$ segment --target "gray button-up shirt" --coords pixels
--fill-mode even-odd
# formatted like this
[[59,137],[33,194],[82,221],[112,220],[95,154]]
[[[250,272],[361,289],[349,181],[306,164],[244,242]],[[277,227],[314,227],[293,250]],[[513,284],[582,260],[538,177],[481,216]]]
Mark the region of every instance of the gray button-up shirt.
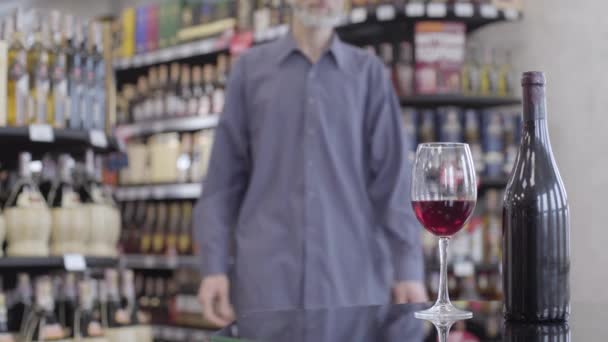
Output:
[[423,267],[419,227],[410,204],[410,166],[407,162],[400,107],[383,64],[371,54],[346,44],[334,37],[328,49],[314,65],[300,52],[292,36],[288,35],[280,40],[251,49],[236,62],[230,75],[224,112],[216,132],[210,165],[202,196],[197,205],[194,223],[203,264],[202,275],[228,273],[229,256],[234,256],[235,266],[232,288],[237,311],[299,307],[321,307],[388,303],[390,299],[390,289],[395,280],[423,280]]

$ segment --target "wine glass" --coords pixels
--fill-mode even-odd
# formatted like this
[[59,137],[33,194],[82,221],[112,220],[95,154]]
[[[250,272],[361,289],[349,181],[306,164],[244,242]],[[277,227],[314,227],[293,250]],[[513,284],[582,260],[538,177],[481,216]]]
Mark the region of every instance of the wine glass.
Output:
[[477,187],[475,170],[470,150],[468,144],[456,143],[425,143],[418,146],[412,174],[412,204],[417,218],[428,231],[439,237],[440,275],[440,281],[437,301],[430,309],[414,313],[417,318],[428,319],[466,319],[472,317],[472,313],[455,308],[449,300],[447,274],[447,250],[450,238],[463,227],[473,211],[477,198]]

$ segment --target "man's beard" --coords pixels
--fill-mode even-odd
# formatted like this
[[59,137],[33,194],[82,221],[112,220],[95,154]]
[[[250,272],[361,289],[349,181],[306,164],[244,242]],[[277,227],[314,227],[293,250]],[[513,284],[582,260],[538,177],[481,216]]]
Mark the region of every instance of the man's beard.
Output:
[[329,13],[319,14],[312,11],[304,6],[300,6],[295,4],[293,0],[289,0],[294,16],[300,20],[304,26],[315,28],[332,28],[337,26],[342,23],[345,17],[343,10],[336,11]]

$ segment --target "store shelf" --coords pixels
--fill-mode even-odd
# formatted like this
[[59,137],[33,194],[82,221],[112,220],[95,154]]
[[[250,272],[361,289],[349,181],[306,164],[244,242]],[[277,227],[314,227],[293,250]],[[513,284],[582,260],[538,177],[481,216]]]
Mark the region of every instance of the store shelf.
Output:
[[202,192],[202,185],[199,183],[178,183],[176,184],[144,185],[138,186],[125,186],[116,188],[115,193],[116,198],[120,201],[153,200],[186,199],[195,199],[199,198]]
[[477,96],[471,96],[455,94],[440,94],[436,95],[421,95],[402,97],[400,101],[403,106],[418,107],[456,106],[474,108],[484,108],[519,105],[521,104],[521,99],[514,97]]
[[177,118],[131,124],[116,127],[116,136],[125,139],[133,137],[142,136],[166,132],[182,132],[195,131],[217,127],[219,120],[219,115],[209,115],[211,116],[199,117],[191,117]]
[[[492,4],[478,4],[464,3],[448,4],[441,2],[433,2],[426,4],[422,2],[413,2],[404,6],[402,5],[390,4],[353,8],[346,17],[345,23],[338,28],[338,33],[347,32],[353,29],[358,30],[362,25],[369,24],[373,26],[387,22],[400,22],[409,23],[425,20],[441,20],[462,22],[467,26],[467,30],[471,31],[488,24],[504,21],[518,21],[522,16],[521,12],[511,9],[500,9]],[[231,29],[219,37],[213,37],[194,41],[163,49],[140,54],[127,58],[119,58],[113,63],[116,71],[143,67],[182,59],[227,52],[234,33]],[[254,45],[274,40],[288,33],[288,25],[281,25],[254,33]],[[373,29],[367,32],[380,32]],[[348,34],[349,39],[352,34]]]
[[[84,152],[87,148],[91,148],[100,153],[105,153],[121,150],[117,140],[101,131],[95,131],[63,129],[56,129],[46,125],[31,125],[24,127],[0,127],[0,145],[5,146],[10,146],[11,152],[17,153],[21,151],[28,151],[35,155],[39,155],[48,152]],[[10,160],[15,157],[7,151],[3,151],[1,160]]]
[[[0,260],[0,271],[6,271],[10,270],[17,271],[23,271],[29,269],[65,269],[65,257],[2,257]],[[118,259],[114,258],[92,257],[84,257],[87,268],[104,268],[115,267],[118,263]]]
[[200,259],[196,256],[176,256],[144,255],[137,255],[132,254],[128,255],[123,255],[120,260],[120,264],[126,268],[141,270],[172,270],[182,268],[186,268],[195,269],[200,267]]

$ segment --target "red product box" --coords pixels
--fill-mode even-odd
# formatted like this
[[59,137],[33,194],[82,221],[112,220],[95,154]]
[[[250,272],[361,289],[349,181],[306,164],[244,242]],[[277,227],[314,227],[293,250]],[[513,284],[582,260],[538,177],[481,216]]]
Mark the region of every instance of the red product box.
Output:
[[156,3],[151,5],[148,5],[146,9],[147,13],[146,17],[147,21],[146,41],[146,47],[147,51],[152,51],[158,49],[159,43],[159,7]]

